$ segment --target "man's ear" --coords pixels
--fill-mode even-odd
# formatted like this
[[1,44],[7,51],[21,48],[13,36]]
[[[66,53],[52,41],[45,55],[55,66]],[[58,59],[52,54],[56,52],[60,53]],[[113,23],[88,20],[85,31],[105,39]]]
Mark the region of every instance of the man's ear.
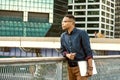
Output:
[[72,25],[75,25],[75,22],[72,22]]

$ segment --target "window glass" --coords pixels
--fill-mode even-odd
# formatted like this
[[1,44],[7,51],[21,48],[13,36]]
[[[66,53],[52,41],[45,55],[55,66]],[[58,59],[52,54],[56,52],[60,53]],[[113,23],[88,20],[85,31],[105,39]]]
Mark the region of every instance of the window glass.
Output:
[[88,17],[88,21],[99,21],[99,17]]
[[95,23],[94,24],[88,23],[87,26],[89,28],[99,28],[99,24]]
[[99,11],[88,11],[88,15],[99,15]]

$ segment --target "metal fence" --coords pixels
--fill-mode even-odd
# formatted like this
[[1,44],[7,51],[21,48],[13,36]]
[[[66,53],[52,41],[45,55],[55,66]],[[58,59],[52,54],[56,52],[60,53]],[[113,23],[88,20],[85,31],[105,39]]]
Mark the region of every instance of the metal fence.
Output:
[[[0,61],[0,80],[67,80],[67,65],[65,60],[64,62],[64,58],[60,57],[37,57],[33,58],[1,58]],[[96,56],[94,57],[98,73],[90,78],[88,79],[91,80],[120,80],[120,57],[119,55],[117,56]]]
[[116,56],[111,56],[113,57],[109,56],[106,56],[96,57],[95,60],[97,71],[98,73],[97,74],[92,76],[90,79],[91,80],[120,80],[120,56],[118,55]]
[[4,58],[0,59],[0,80],[62,80],[62,58],[57,58],[53,57],[49,58],[43,57],[45,58]]
[[59,73],[63,73],[62,72],[59,67],[61,66],[58,66],[62,64],[54,63],[40,63],[38,64],[27,64],[23,65],[25,64],[20,65],[22,64],[8,65],[1,65],[0,68],[0,80],[63,80],[60,78],[63,78],[59,75],[62,75]]

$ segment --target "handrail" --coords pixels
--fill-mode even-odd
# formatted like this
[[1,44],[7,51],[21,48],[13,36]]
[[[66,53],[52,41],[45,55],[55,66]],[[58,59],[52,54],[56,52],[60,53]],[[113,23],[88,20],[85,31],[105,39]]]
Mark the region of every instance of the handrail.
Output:
[[111,59],[116,58],[120,58],[120,55],[108,55],[106,56],[93,56],[94,59],[109,59],[110,58]]
[[64,58],[62,57],[30,57],[28,58],[0,58],[0,64],[9,64],[22,63],[29,63],[42,62],[54,62],[55,61],[56,62],[64,60]]
[[[22,63],[29,63],[42,62],[57,62],[65,60],[65,58],[61,57],[31,57],[29,58],[0,58],[0,64],[9,64]],[[94,59],[109,59],[110,58],[111,59],[116,58],[120,58],[120,55],[110,55],[108,56],[94,56]]]
[[29,58],[0,58],[0,64],[10,64],[23,63],[28,63],[41,62],[50,62],[55,61],[55,62],[64,60],[64,58],[62,57],[31,57]]

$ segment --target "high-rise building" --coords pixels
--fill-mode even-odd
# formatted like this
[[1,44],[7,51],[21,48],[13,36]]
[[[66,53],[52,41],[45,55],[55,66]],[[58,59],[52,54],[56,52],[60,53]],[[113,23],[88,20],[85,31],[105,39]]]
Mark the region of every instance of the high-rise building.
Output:
[[116,0],[115,3],[116,1],[115,6],[115,38],[120,38],[120,0]]
[[76,27],[82,29],[83,29],[88,32],[89,36],[91,37],[95,37],[95,33],[99,32],[100,33],[104,34],[106,36],[104,37],[110,38],[114,38],[114,25],[115,9],[115,1],[113,0],[69,0],[68,11],[69,14],[73,14],[75,16],[76,20]]
[[46,36],[59,37],[60,37],[60,36],[63,31],[61,27],[61,22],[62,18],[66,15],[64,14],[67,14],[68,10],[68,0],[54,0],[54,4],[53,15],[53,22],[52,26],[48,32]]
[[[60,25],[61,20],[66,13],[67,13],[68,2],[67,0],[63,1],[65,0],[0,0],[0,36],[26,36],[37,37],[52,36],[58,36],[60,33],[61,32]],[[58,30],[56,33],[56,29],[58,29]]]
[[[62,34],[61,21],[64,16],[68,11],[68,0],[0,0],[0,36],[6,36],[11,37],[9,36],[16,37],[44,37],[48,36],[53,37],[60,36],[61,32]],[[13,48],[3,47],[1,48],[0,49],[0,56],[8,57],[11,56],[11,57],[16,56],[22,57],[25,56],[38,56],[37,54],[39,54],[40,50],[38,49],[34,49],[34,50],[36,54],[32,53],[30,52],[28,55],[27,50],[30,48],[26,49],[25,48],[26,52],[25,54],[24,51],[24,49],[20,48]]]

